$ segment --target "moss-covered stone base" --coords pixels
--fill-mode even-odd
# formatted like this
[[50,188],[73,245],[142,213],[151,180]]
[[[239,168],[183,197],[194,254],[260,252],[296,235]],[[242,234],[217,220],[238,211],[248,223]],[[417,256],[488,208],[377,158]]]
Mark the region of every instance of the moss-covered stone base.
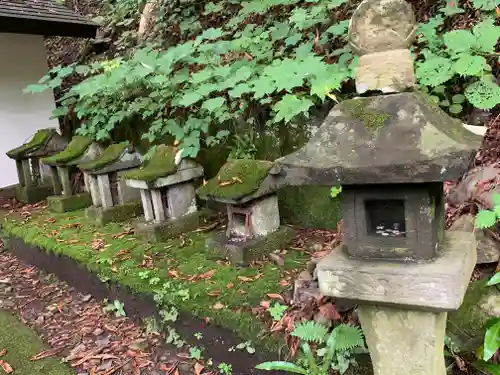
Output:
[[59,213],[82,209],[90,206],[92,203],[91,195],[87,192],[76,195],[68,196],[49,196],[47,199],[49,209],[55,212],[61,212]]
[[15,198],[20,202],[27,204],[33,204],[45,200],[49,196],[53,194],[53,190],[52,186],[46,185],[34,187],[22,187],[18,186],[15,190]]
[[94,220],[97,225],[104,225],[110,222],[122,222],[140,215],[144,212],[140,201],[135,201],[133,202],[128,202],[124,204],[115,206],[105,209],[101,207],[91,206],[86,209],[85,213],[87,218]]
[[174,220],[169,220],[159,223],[149,222],[145,222],[144,219],[138,220],[133,224],[136,234],[148,242],[162,242],[184,233],[192,231],[200,227],[204,221],[216,216],[217,213],[207,209],[201,210]]
[[281,189],[278,193],[280,215],[283,223],[305,227],[327,229],[335,229],[339,221],[342,217],[342,213],[339,198],[331,198],[330,193],[330,187],[324,186],[318,186],[296,187],[291,186]]
[[226,258],[232,263],[239,266],[246,266],[251,261],[281,248],[293,239],[295,232],[293,229],[287,226],[281,226],[277,231],[267,236],[257,237],[245,241],[237,242],[230,242],[224,231],[216,233],[213,237],[207,239],[205,244],[207,251],[211,252],[215,258]]

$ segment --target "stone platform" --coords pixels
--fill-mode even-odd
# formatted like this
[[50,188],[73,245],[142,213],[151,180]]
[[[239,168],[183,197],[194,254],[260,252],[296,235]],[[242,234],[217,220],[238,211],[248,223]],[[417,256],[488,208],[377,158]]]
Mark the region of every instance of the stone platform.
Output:
[[141,201],[137,201],[127,202],[123,204],[114,206],[108,208],[98,207],[93,205],[87,208],[85,212],[87,218],[91,219],[95,221],[97,225],[104,225],[110,222],[120,222],[125,221],[134,217],[141,215],[143,212]]
[[91,194],[85,191],[84,193],[67,196],[63,196],[59,195],[55,196],[50,196],[46,199],[50,210],[61,213],[71,211],[82,209],[88,207],[92,204]]
[[18,185],[15,190],[15,198],[20,202],[27,204],[33,204],[41,201],[45,199],[53,194],[53,189],[51,185],[31,186],[32,187],[26,186],[20,186]]
[[250,261],[259,257],[259,256],[266,255],[280,248],[293,239],[295,232],[291,227],[285,226],[281,226],[278,230],[266,236],[259,236],[248,239],[239,241],[227,236],[225,231],[219,232],[212,237],[206,240],[206,249],[210,252],[217,258],[227,258],[233,264],[241,266],[246,266]]

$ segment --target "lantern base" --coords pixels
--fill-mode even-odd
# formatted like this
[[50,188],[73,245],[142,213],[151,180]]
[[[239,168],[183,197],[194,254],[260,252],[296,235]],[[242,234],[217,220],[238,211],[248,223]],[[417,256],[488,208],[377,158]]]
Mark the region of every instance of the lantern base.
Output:
[[402,263],[379,260],[353,259],[344,251],[342,245],[333,250],[331,254],[324,258],[318,263],[317,268],[320,291],[323,295],[380,305],[395,306],[431,311],[452,311],[458,309],[461,304],[476,262],[476,244],[473,232],[445,231],[443,240],[436,258],[429,262],[413,263]]

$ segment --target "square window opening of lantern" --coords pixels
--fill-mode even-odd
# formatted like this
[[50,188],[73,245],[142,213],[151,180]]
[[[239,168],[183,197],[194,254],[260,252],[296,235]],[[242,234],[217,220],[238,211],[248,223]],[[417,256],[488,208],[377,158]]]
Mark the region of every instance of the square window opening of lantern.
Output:
[[169,208],[168,201],[168,194],[169,190],[168,186],[158,189],[160,190],[161,197],[161,201],[163,205],[164,210],[168,217]]
[[[344,186],[342,194],[342,203],[344,214],[344,246],[351,257],[360,258],[389,259],[409,261],[430,260],[436,255],[440,234],[438,215],[434,210],[435,205],[433,197],[436,188],[431,184],[387,184],[366,186],[360,185]],[[395,230],[393,224],[399,224],[396,233],[386,233],[384,229]]]
[[112,201],[113,206],[119,205],[119,190],[118,183],[119,185],[118,174],[115,172],[111,172],[113,173],[109,173],[109,184]]
[[228,206],[228,225],[227,236],[231,238],[235,238],[244,239],[252,237],[253,232],[251,226],[251,222],[250,218],[251,212],[251,206],[234,206],[230,205],[232,206]]
[[388,237],[406,237],[406,226],[405,201],[401,199],[381,200],[383,199],[375,199],[364,201],[367,221],[366,229],[369,236]]

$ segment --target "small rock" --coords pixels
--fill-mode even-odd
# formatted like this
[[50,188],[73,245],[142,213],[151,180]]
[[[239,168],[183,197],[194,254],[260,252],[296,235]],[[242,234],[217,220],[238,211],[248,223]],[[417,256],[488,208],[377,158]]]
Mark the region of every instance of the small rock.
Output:
[[304,281],[311,281],[313,280],[312,276],[307,270],[303,271],[298,275],[297,280]]
[[92,299],[92,295],[90,294],[88,294],[84,296],[83,295],[82,300],[83,302],[87,302],[90,301],[91,297]]
[[311,299],[315,299],[319,298],[321,294],[319,290],[318,283],[313,281],[301,280],[296,280],[294,285],[293,304],[307,304]]
[[105,338],[98,340],[95,341],[95,345],[98,346],[105,346],[109,344],[110,342],[110,341],[109,337],[105,337]]
[[97,328],[91,333],[95,336],[98,336],[102,334],[104,332],[101,328]]

